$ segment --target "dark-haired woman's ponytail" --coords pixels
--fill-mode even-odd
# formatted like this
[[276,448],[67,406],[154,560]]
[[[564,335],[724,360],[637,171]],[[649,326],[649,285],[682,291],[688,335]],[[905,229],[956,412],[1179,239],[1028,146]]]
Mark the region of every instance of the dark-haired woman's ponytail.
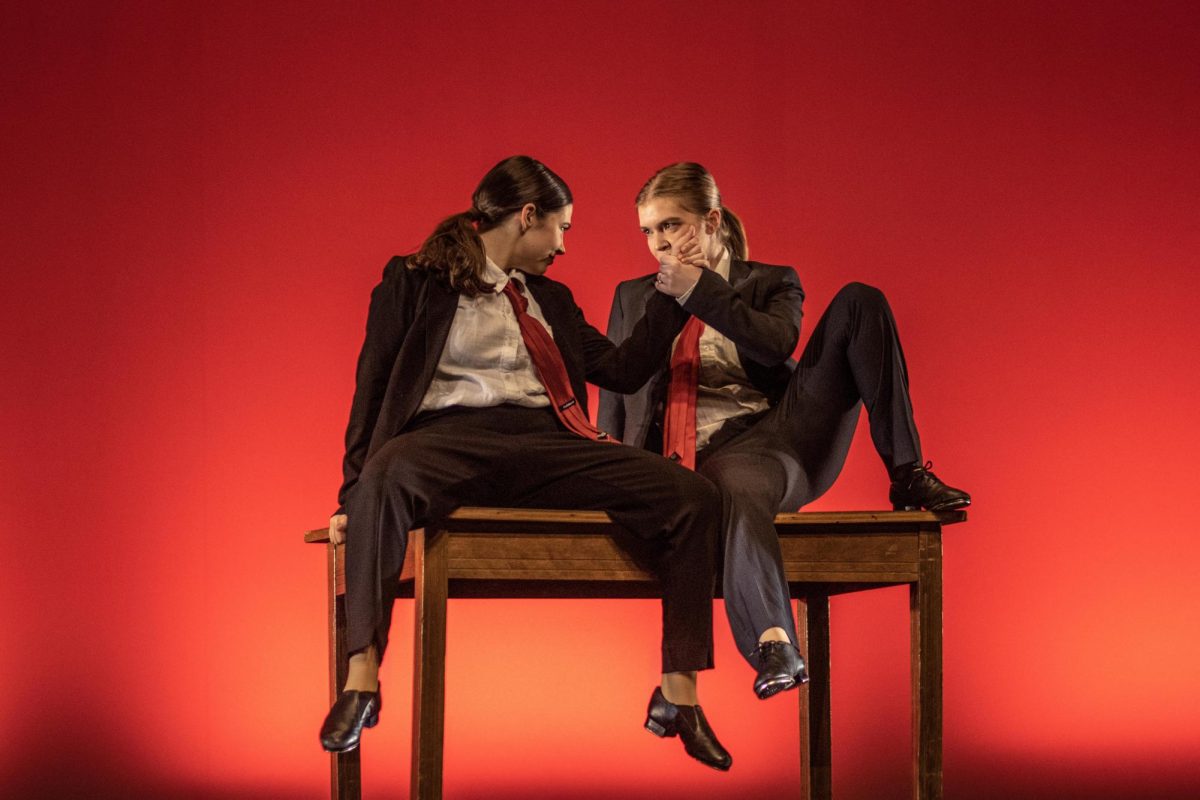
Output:
[[495,291],[495,285],[484,279],[487,263],[486,252],[480,234],[497,228],[528,204],[542,211],[556,211],[572,203],[572,197],[566,184],[544,164],[528,156],[518,155],[503,159],[485,175],[472,194],[471,209],[443,220],[425,241],[418,252],[408,258],[408,268],[433,272],[454,290],[471,297]]
[[486,255],[476,225],[486,221],[485,215],[477,209],[473,208],[468,211],[453,215],[443,220],[426,239],[417,253],[408,258],[407,265],[409,269],[431,271],[439,274],[453,289],[471,297],[494,291],[495,285],[482,278],[486,267]]
[[744,227],[739,217],[726,207],[722,206],[722,224],[721,228],[724,235],[726,245],[730,252],[732,258],[745,261],[749,258],[748,243]]

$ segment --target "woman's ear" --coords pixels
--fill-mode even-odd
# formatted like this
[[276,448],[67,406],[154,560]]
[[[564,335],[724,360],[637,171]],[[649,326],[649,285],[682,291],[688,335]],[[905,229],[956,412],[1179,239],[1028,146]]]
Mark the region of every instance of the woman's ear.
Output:
[[527,203],[520,209],[519,216],[520,231],[523,235],[527,230],[533,226],[537,216],[537,206],[531,203]]
[[704,217],[706,235],[714,235],[720,228],[722,220],[722,215],[720,209],[711,209]]

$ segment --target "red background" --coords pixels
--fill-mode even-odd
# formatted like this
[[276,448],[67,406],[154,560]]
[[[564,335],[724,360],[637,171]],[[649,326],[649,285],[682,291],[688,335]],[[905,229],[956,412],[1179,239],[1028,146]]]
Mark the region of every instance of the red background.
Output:
[[[3,73],[3,510],[7,528],[0,586],[0,767],[9,796],[322,797],[328,785],[315,731],[326,708],[323,551],[300,540],[330,512],[368,293],[389,255],[410,250],[441,216],[463,209],[479,176],[502,156],[524,151],[549,163],[576,192],[575,226],[553,276],[571,285],[592,322],[603,325],[615,282],[649,270],[631,199],[654,169],[681,158],[705,162],[746,224],[754,257],[797,266],[809,295],[806,332],[841,283],[857,278],[885,289],[899,318],[925,450],[943,477],[975,493],[970,522],[946,533],[945,784],[949,798],[1195,797],[1200,790],[1200,607],[1195,468],[1200,436],[1196,412],[1200,18],[1193,3],[718,4],[684,3],[386,4],[26,3],[3,14]],[[794,694],[760,704],[718,613],[718,669],[702,677],[704,707],[736,761],[729,775],[712,773],[641,730],[641,711],[656,674],[658,618],[654,602],[459,602],[450,610],[446,797],[731,798],[794,786],[798,773]],[[906,595],[901,589],[834,600],[834,780],[841,798],[905,798],[909,766]],[[363,769],[370,796],[404,796],[407,778],[410,604],[398,609],[383,725],[367,735]],[[886,479],[862,430],[841,481],[815,508],[884,508]]]

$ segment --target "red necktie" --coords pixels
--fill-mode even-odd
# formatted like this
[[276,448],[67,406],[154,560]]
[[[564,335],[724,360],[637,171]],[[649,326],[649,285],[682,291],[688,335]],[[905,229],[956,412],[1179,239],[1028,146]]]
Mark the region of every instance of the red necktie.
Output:
[[538,320],[527,313],[528,301],[522,294],[523,288],[516,279],[510,279],[503,289],[514,309],[523,340],[556,414],[566,428],[581,437],[598,441],[607,441],[619,444],[617,439],[595,428],[584,414],[572,391],[568,375],[560,352],[547,330]]
[[697,392],[700,364],[699,339],[706,325],[694,315],[685,325],[679,336],[670,361],[671,373],[666,410],[664,418],[663,454],[690,469],[695,469],[696,449],[696,420]]

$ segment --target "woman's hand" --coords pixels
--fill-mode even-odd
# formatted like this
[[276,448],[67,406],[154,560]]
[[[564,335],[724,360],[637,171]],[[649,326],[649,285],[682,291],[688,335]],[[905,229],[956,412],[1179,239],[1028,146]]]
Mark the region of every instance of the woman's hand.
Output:
[[655,282],[655,287],[659,292],[677,298],[690,291],[698,281],[701,275],[701,270],[709,268],[707,260],[701,253],[694,226],[672,247],[672,252],[663,253],[659,258],[660,267]]
[[688,232],[673,249],[677,258],[685,264],[703,269],[711,269],[710,263],[701,250],[695,226],[690,226]]
[[329,521],[329,535],[331,543],[335,545],[342,544],[345,540],[345,535],[348,518],[347,514],[332,515]]

